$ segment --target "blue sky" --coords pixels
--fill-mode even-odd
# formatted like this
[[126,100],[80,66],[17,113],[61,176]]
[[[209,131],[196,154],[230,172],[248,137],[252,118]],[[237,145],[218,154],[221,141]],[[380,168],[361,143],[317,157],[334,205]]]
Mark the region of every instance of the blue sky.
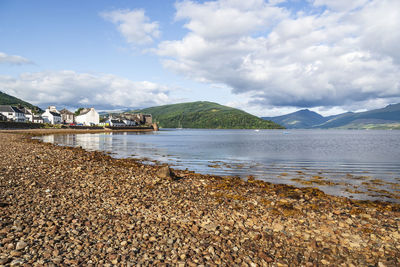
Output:
[[82,106],[93,106],[100,110],[143,107],[200,100],[211,101],[239,108],[259,116],[279,115],[302,108],[308,108],[328,115],[350,110],[354,111],[381,107],[387,104],[400,102],[400,58],[397,48],[400,38],[400,0],[355,0],[351,2],[340,0],[269,0],[167,1],[98,1],[39,1],[1,0],[0,5],[0,90],[43,107],[52,104],[73,109]]

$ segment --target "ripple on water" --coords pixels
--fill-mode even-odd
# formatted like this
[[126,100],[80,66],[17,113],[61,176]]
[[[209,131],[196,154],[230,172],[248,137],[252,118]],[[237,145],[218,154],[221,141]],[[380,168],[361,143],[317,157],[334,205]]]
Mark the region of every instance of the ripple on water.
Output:
[[275,183],[284,183],[302,187],[307,186],[317,187],[330,194],[362,199],[372,199],[387,200],[399,202],[400,196],[400,163],[394,159],[400,158],[400,131],[383,132],[379,131],[350,131],[346,130],[318,131],[292,130],[290,135],[286,135],[279,131],[262,131],[257,132],[241,130],[180,130],[178,131],[161,131],[156,134],[103,134],[51,135],[42,137],[43,141],[68,146],[80,146],[85,149],[104,151],[114,157],[132,157],[138,159],[147,164],[161,164],[166,163],[177,168],[193,170],[200,173],[224,176],[229,175],[239,176],[244,178],[250,175],[262,180]]

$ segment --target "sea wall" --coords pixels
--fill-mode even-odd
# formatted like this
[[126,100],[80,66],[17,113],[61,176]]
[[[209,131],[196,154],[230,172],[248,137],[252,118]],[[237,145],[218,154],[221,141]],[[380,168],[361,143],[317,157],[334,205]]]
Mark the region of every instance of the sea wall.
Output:
[[44,124],[38,123],[34,123],[16,122],[4,121],[0,121],[0,129],[39,129],[44,127]]

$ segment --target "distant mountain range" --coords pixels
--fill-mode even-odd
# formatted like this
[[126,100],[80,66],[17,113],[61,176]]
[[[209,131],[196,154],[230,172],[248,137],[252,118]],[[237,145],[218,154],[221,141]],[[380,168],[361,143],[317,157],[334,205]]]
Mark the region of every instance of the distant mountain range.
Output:
[[153,115],[153,121],[157,121],[162,128],[196,128],[219,129],[278,129],[283,127],[271,121],[264,120],[241,110],[221,105],[213,102],[200,101],[196,102],[184,103],[160,106],[143,109],[134,111]]
[[44,112],[40,108],[29,103],[13,96],[7,94],[0,91],[0,105],[11,105],[16,106],[20,105],[23,107],[29,108],[30,109],[39,113]]
[[261,117],[263,119],[272,121],[288,128],[298,129],[302,128],[304,129],[319,128],[326,129],[330,128],[351,129],[400,129],[400,104],[393,104],[380,109],[357,113],[349,112],[332,116],[325,117],[315,112],[306,109],[285,115],[273,117]]

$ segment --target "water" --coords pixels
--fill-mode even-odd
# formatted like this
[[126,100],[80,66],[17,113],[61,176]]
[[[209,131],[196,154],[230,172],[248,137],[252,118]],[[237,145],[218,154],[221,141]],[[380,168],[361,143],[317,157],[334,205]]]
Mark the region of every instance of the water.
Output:
[[400,131],[320,130],[170,130],[155,132],[137,133],[131,132],[119,133],[51,135],[42,137],[43,141],[68,146],[80,146],[88,150],[96,150],[110,152],[115,157],[140,159],[147,163],[167,163],[176,168],[193,170],[200,173],[219,175],[233,175],[245,178],[250,175],[269,182],[290,184],[298,186],[310,186],[317,187],[328,193],[358,199],[386,200],[400,203]]

